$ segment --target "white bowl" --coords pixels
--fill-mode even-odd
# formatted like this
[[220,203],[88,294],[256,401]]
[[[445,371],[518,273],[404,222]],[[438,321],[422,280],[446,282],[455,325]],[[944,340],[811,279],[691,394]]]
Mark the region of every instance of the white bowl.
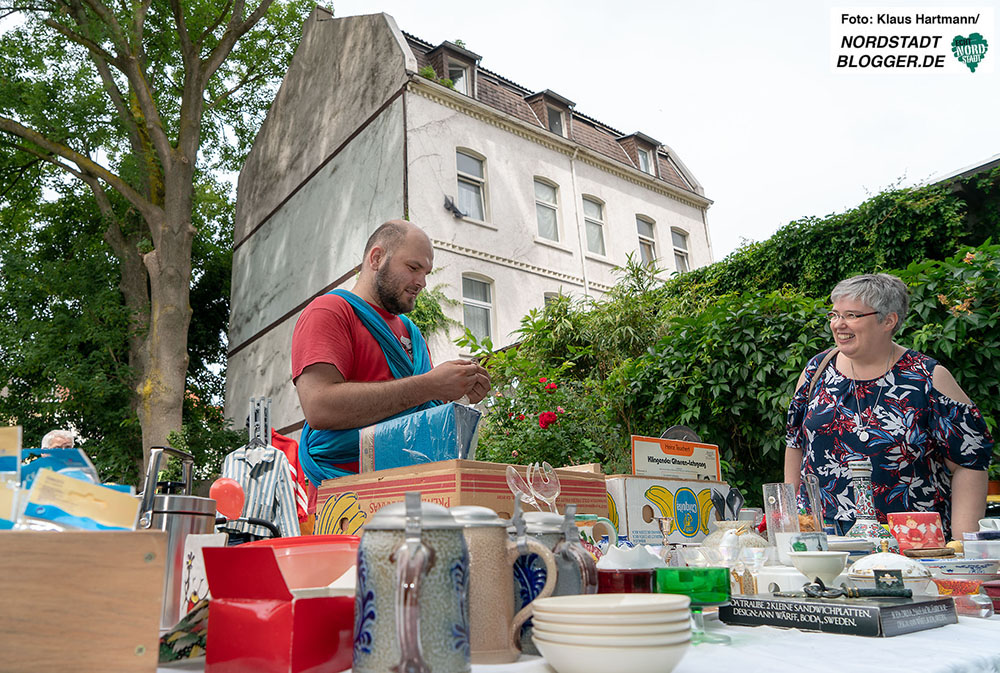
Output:
[[612,635],[570,634],[548,631],[539,628],[536,624],[533,628],[533,635],[552,642],[573,645],[579,645],[626,648],[635,647],[654,647],[674,645],[687,642],[691,639],[690,626],[686,629],[675,633],[643,635]]
[[799,552],[789,551],[788,554],[797,570],[801,573],[811,582],[818,576],[827,586],[832,586],[836,579],[844,569],[849,555],[849,551],[803,551]]
[[541,629],[548,632],[584,635],[661,635],[680,632],[690,629],[690,613],[685,611],[676,621],[655,623],[631,624],[620,624],[615,622],[595,624],[588,624],[568,623],[547,619],[536,614],[532,619],[533,626],[536,630]]
[[920,559],[924,565],[930,568],[933,574],[940,577],[956,577],[961,576],[962,579],[980,579],[984,576],[988,576],[987,581],[994,578],[1000,570],[1000,559],[932,559]]
[[632,593],[630,594],[592,594],[559,596],[536,599],[532,604],[533,609],[540,612],[581,614],[586,613],[609,615],[623,613],[660,613],[689,609],[690,598],[682,595],[666,594]]
[[690,619],[690,613],[688,609],[657,613],[617,613],[613,615],[594,613],[584,613],[578,614],[542,611],[535,610],[533,619],[538,618],[552,622],[564,624],[591,625],[644,625],[665,624],[686,621]]
[[534,643],[549,665],[559,673],[593,673],[597,671],[640,671],[644,673],[671,673],[687,651],[690,644],[689,640],[680,644],[652,647],[610,647],[557,643],[533,635]]

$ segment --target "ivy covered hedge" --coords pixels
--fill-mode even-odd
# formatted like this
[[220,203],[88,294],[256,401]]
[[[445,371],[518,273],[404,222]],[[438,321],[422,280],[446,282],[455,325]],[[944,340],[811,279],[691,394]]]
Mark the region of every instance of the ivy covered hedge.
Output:
[[685,424],[721,448],[727,479],[755,499],[762,483],[781,480],[785,416],[795,381],[808,359],[831,344],[825,313],[830,289],[842,278],[858,273],[887,270],[900,276],[911,289],[912,311],[896,341],[940,359],[979,406],[995,435],[1000,412],[1000,248],[987,238],[1000,231],[1000,170],[948,188],[937,186],[881,193],[848,213],[793,222],[767,241],[743,247],[721,262],[661,282],[653,269],[629,262],[615,288],[600,301],[573,301],[564,297],[522,319],[519,346],[498,353],[466,336],[463,344],[485,355],[495,383],[479,445],[481,458],[523,463],[541,460],[562,464],[601,461],[607,474],[629,471],[629,435],[658,435],[670,425]]

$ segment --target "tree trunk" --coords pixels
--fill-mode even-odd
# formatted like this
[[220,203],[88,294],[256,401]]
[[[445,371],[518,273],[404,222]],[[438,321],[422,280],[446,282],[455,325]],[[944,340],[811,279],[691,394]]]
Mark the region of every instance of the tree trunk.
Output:
[[149,323],[139,360],[143,365],[136,388],[138,404],[137,412],[142,430],[143,466],[148,465],[150,447],[168,444],[169,433],[181,430],[188,363],[187,340],[192,311],[190,305],[190,289],[192,244],[194,232],[191,222],[193,189],[193,162],[180,159],[165,169],[165,201],[162,221],[149,223],[155,248],[143,257],[149,276],[150,302]]

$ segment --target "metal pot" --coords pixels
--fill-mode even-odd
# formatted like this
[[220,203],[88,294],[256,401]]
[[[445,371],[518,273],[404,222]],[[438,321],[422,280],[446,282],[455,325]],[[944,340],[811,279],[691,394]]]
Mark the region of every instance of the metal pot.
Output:
[[[164,630],[174,627],[181,617],[181,590],[184,561],[183,556],[186,537],[190,534],[209,534],[215,532],[216,502],[212,499],[191,495],[193,455],[170,447],[152,447],[142,495],[138,528],[167,531],[167,555],[160,629]],[[184,488],[183,494],[156,494],[157,477],[164,452],[181,458]]]

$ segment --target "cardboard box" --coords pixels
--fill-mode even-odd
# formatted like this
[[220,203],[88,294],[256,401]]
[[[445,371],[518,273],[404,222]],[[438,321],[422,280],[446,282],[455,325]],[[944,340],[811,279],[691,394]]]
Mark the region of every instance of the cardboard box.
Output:
[[333,673],[351,668],[353,654],[354,596],[295,597],[290,591],[271,547],[237,547],[204,548],[204,559],[211,595],[205,672],[212,673]]
[[[506,464],[464,460],[449,460],[428,464],[349,476],[324,481],[318,489],[316,534],[342,533],[355,535],[368,518],[384,505],[401,501],[407,491],[421,491],[423,500],[449,507],[460,505],[476,505],[488,507],[503,517],[510,517],[513,511],[514,498],[506,483]],[[578,513],[591,513],[607,517],[609,501],[603,474],[558,468],[556,472],[560,480],[561,491],[556,504],[561,511],[569,504],[576,504]],[[515,466],[524,477],[526,466]]]
[[7,671],[50,671],[153,672],[158,668],[159,630],[163,593],[167,535],[161,531],[83,531],[62,532],[18,531],[0,532],[0,593],[4,602],[0,617],[0,669]]
[[652,476],[676,479],[710,480],[721,481],[721,470],[718,446],[704,443],[632,435],[631,440],[632,462],[632,473],[636,475]]
[[724,498],[728,495],[729,487],[725,482],[718,481],[666,479],[654,477],[630,475],[613,475],[606,478],[610,512],[609,517],[618,529],[619,538],[626,537],[632,544],[662,545],[663,539],[656,518],[669,517],[674,520],[668,540],[672,542],[699,542],[711,532],[709,524],[717,518],[710,499],[711,489],[718,490]]

